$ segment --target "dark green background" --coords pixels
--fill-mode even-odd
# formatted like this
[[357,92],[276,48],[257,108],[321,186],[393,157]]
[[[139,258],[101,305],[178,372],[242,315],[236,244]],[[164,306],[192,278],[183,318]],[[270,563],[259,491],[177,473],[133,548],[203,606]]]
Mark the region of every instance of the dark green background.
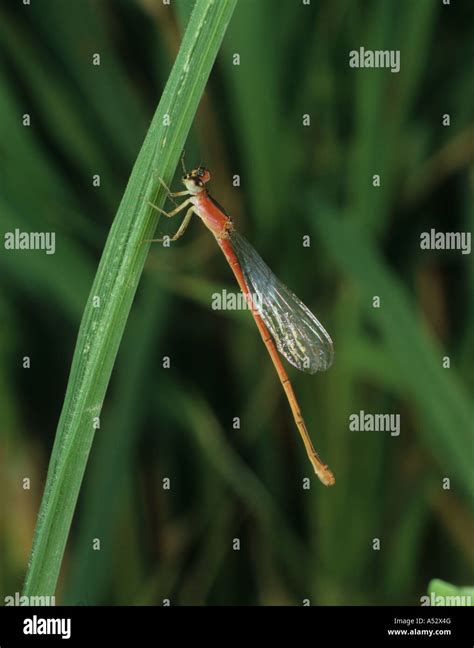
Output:
[[[113,374],[70,537],[57,602],[97,604],[215,604],[381,604],[417,604],[433,577],[468,586],[473,581],[473,462],[472,409],[474,326],[472,254],[419,250],[422,231],[471,231],[473,219],[473,18],[472,3],[455,0],[447,7],[439,0],[314,0],[308,8],[298,0],[240,0],[185,151],[188,166],[204,162],[214,174],[210,189],[271,267],[318,315],[335,340],[336,360],[331,372],[310,377],[288,368],[315,445],[336,474],[336,487],[325,490],[312,473],[282,391],[250,314],[210,310],[213,292],[234,286],[229,268],[210,235],[195,218],[185,238],[169,250],[157,245],[151,252]],[[82,310],[118,203],[175,56],[192,2],[130,1],[36,0],[27,8],[18,0],[0,8],[0,231],[56,231],[56,253],[0,251],[2,286],[0,301],[0,595],[20,590]],[[350,49],[400,49],[402,71],[349,69]],[[349,431],[349,415],[360,412],[401,414],[402,434]],[[178,224],[160,221],[159,231],[173,232]],[[372,174],[381,174],[381,188],[372,187]],[[101,174],[101,188],[92,187],[92,175]],[[22,114],[30,113],[31,127],[22,127]],[[162,356],[171,357],[171,369],[162,369]],[[95,52],[101,54],[101,67],[91,66]],[[444,113],[450,113],[451,127],[441,126]],[[301,247],[304,235],[311,235],[311,248]],[[31,369],[22,369],[23,356],[31,357]],[[21,488],[25,476],[32,480],[31,491]],[[101,539],[101,551],[92,551],[93,538]],[[381,539],[381,551],[372,551],[373,538]],[[240,538],[241,551],[232,551],[233,538]],[[171,490],[162,490],[162,479],[171,478]],[[311,477],[311,490],[301,488],[304,477]],[[442,369],[442,357],[450,356],[451,368]],[[240,175],[241,188],[231,186],[234,174]],[[241,66],[232,65],[233,53],[240,53]],[[382,300],[379,310],[371,306],[375,294]],[[311,126],[302,126],[302,115],[311,115]],[[241,429],[232,429],[234,416],[241,418]],[[451,490],[442,489],[442,479],[450,478]]]

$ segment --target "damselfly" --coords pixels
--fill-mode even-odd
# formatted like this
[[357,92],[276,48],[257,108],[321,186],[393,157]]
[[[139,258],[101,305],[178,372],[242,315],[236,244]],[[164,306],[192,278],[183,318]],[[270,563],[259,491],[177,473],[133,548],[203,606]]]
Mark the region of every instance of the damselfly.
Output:
[[[174,241],[184,234],[193,213],[199,217],[212,233],[225,256],[248,303],[257,326],[275,367],[286,395],[307,453],[316,474],[325,486],[335,484],[334,476],[328,466],[322,462],[311,441],[292,386],[277,351],[299,370],[310,373],[325,370],[332,364],[334,353],[332,340],[322,325],[306,306],[283,284],[275,276],[248,241],[236,231],[230,218],[211,196],[205,186],[210,180],[210,171],[202,166],[188,173],[185,170],[182,180],[186,190],[172,193],[167,189],[170,198],[187,197],[170,213],[156,207],[166,217],[173,217],[187,208],[186,214],[181,225],[170,241]],[[164,239],[153,239],[160,242]]]

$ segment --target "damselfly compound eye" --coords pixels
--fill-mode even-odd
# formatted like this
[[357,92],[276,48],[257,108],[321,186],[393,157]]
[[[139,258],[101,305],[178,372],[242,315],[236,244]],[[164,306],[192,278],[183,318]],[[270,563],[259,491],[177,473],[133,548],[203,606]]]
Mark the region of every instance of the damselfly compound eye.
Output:
[[195,173],[203,183],[207,183],[210,179],[210,173],[208,169],[204,167],[199,167],[192,173]]

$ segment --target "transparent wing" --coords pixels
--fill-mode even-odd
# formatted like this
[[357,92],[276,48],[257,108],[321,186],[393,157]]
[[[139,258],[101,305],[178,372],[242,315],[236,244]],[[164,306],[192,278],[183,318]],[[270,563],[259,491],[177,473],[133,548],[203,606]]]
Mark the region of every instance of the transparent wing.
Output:
[[270,332],[280,353],[293,365],[300,370],[310,373],[328,369],[332,363],[334,354],[332,340],[319,321],[294,293],[279,281],[248,241],[235,230],[230,230],[229,236],[254,302],[256,308]]

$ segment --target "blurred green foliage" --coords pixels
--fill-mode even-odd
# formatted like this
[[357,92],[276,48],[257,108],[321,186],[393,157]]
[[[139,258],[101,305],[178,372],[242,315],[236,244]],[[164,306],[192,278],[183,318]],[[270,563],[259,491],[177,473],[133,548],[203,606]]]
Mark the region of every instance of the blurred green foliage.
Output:
[[450,597],[459,605],[472,606],[474,605],[474,588],[467,587],[463,588],[456,587],[451,584],[436,578],[428,584],[428,594],[435,603],[437,599],[442,601],[441,597],[445,598]]
[[[336,474],[336,487],[324,490],[312,473],[273,368],[249,314],[210,310],[214,291],[234,288],[230,272],[210,235],[196,221],[178,245],[152,249],[118,356],[86,474],[63,569],[58,602],[94,604],[159,604],[167,597],[175,604],[300,604],[306,598],[313,604],[418,604],[433,577],[461,585],[473,584],[473,502],[474,270],[472,254],[419,250],[422,231],[473,231],[472,2],[457,2],[445,7],[439,0],[322,0],[308,5],[292,0],[240,0],[185,151],[188,166],[204,161],[214,174],[211,190],[277,274],[311,307],[331,333],[336,346],[336,365],[325,375],[291,375],[314,443]],[[0,8],[0,230],[56,231],[56,254],[0,251],[3,290],[0,300],[0,593],[20,591],[80,319],[110,224],[170,70],[192,3],[186,0],[168,6],[152,1],[43,0],[26,7],[19,2]],[[401,50],[401,71],[348,68],[349,50],[361,48]],[[349,416],[360,411],[401,414],[402,434],[349,431]],[[177,224],[160,221],[159,228],[173,233]],[[90,65],[94,52],[102,54],[100,67]],[[232,551],[232,538],[241,538],[241,551]],[[22,369],[22,357],[31,356],[31,369]],[[24,113],[31,114],[31,127],[21,125]],[[374,294],[381,298],[381,309],[371,307]],[[101,551],[92,551],[93,538],[101,539]],[[92,175],[101,175],[101,187],[92,186]],[[382,177],[379,189],[371,184],[375,173]],[[301,247],[304,235],[311,235],[311,247]],[[241,417],[241,429],[232,429],[234,416]],[[443,114],[450,113],[451,126],[442,126]],[[163,356],[171,357],[171,369],[163,369]],[[23,490],[23,478],[31,478],[31,490]],[[310,491],[302,488],[304,477],[311,477]],[[241,187],[231,185],[235,173],[241,177]],[[373,551],[373,538],[380,538],[381,550]],[[450,369],[443,369],[443,356],[450,356]]]

